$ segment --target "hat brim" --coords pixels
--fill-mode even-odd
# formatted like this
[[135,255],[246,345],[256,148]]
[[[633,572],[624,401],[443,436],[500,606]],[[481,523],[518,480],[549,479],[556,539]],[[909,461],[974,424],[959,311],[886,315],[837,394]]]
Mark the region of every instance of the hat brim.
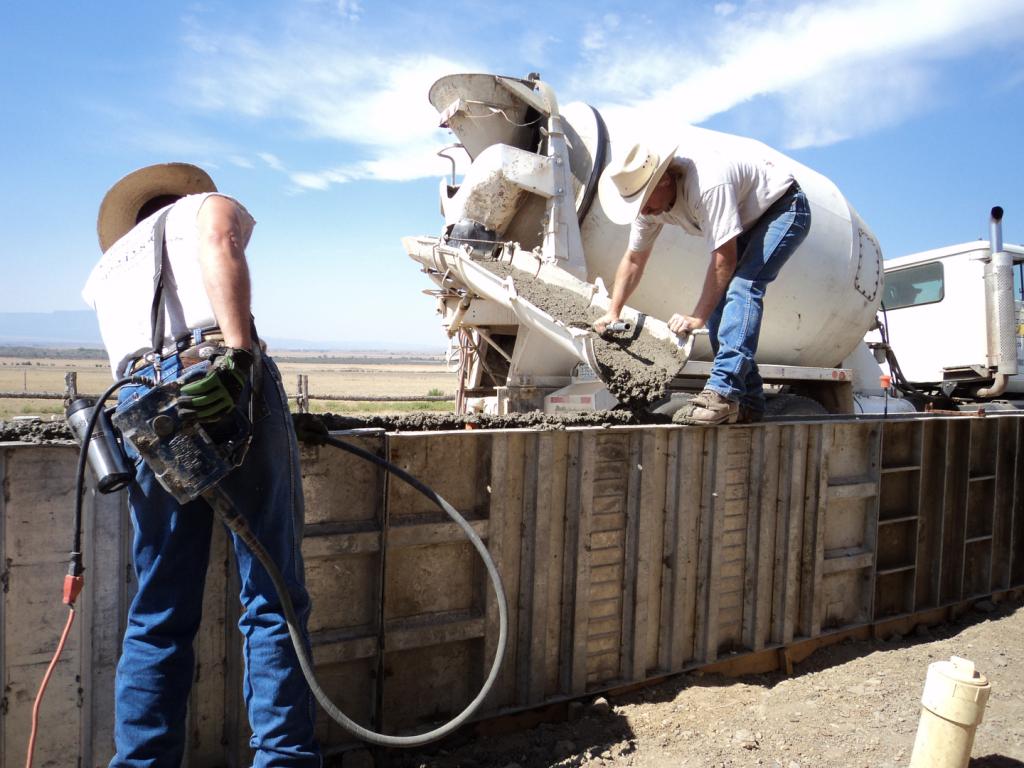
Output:
[[107,192],[100,206],[97,221],[97,232],[101,251],[105,252],[135,226],[138,213],[144,204],[156,197],[164,195],[185,196],[191,194],[217,191],[215,184],[203,169],[187,163],[167,163],[148,166],[132,172],[121,179]]
[[632,223],[637,217],[653,192],[657,183],[668,169],[675,155],[678,145],[669,145],[659,150],[660,163],[644,186],[633,195],[623,198],[609,174],[603,171],[598,186],[598,194],[601,205],[607,217],[614,223],[623,225]]

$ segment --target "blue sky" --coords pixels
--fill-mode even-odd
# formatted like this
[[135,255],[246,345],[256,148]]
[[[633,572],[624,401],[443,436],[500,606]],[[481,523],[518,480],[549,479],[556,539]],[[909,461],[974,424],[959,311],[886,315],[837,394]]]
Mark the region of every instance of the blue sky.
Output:
[[427,100],[427,88],[439,76],[464,70],[522,76],[536,70],[555,87],[561,104],[580,99],[599,108],[610,124],[646,125],[661,131],[680,121],[761,139],[832,178],[873,229],[888,257],[987,236],[987,214],[993,203],[1005,206],[1007,242],[1024,242],[1024,3],[1019,0],[853,0],[799,4],[772,0],[607,2],[373,2],[369,0],[289,0],[237,3],[206,0],[194,3],[4,3],[0,15],[0,140],[5,148],[0,199],[0,311],[31,312],[84,308],[78,293],[97,257],[94,217],[103,194],[123,173],[147,164],[179,159],[206,167],[222,190],[241,199],[259,222],[248,252],[254,279],[254,311],[264,336],[445,346],[444,334],[423,289],[432,287],[402,250],[401,236],[439,232],[437,181],[448,169],[433,153],[449,140]]

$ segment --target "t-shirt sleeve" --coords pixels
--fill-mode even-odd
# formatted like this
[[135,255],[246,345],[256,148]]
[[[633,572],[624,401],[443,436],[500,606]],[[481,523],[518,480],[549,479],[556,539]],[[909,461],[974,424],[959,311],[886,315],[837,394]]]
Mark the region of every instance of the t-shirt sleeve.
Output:
[[642,252],[650,250],[653,246],[661,230],[663,225],[648,216],[640,215],[631,223],[628,248],[632,252]]
[[737,195],[733,184],[727,183],[714,186],[703,193],[701,197],[700,226],[710,250],[714,251],[733,238],[742,233],[743,229],[740,218]]
[[216,192],[214,193],[205,193],[196,203],[194,215],[198,216],[199,210],[208,198],[214,196],[223,197],[233,202],[236,206],[239,212],[239,220],[241,231],[241,244],[243,249],[247,247],[256,223],[255,220],[243,204],[236,199],[223,193]]

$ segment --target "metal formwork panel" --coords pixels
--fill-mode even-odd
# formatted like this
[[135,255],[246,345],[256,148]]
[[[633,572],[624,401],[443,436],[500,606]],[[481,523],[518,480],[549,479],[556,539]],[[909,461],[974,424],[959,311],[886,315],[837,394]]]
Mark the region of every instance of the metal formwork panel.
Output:
[[[68,611],[60,598],[72,533],[77,448],[57,445],[15,445],[0,449],[0,474],[4,491],[0,504],[0,543],[5,588],[0,616],[0,657],[4,678],[4,713],[0,749],[4,765],[23,762],[34,695],[59,638]],[[66,766],[68,753],[78,756],[80,766],[106,766],[113,755],[114,679],[129,604],[136,588],[131,559],[132,530],[125,493],[97,494],[87,471],[83,513],[83,557],[86,569],[83,591],[77,602],[75,625],[52,678],[40,714],[41,736],[37,742],[35,766]],[[223,530],[214,529],[202,622],[196,637],[197,665],[188,713],[186,758],[191,765],[222,764],[235,710],[231,691],[224,686],[233,642],[225,605],[229,544]]]
[[695,637],[699,572],[699,515],[706,475],[707,455],[705,444],[708,433],[702,430],[674,430],[667,433],[666,461],[667,465],[664,510],[663,556],[661,574],[661,623],[659,629],[659,670],[680,669],[696,656]]
[[[334,448],[302,445],[300,454],[305,505],[305,527],[302,547],[307,586],[312,604],[309,628],[316,674],[325,692],[347,715],[368,728],[379,728],[380,609],[383,567],[382,539],[385,477],[382,470],[360,458]],[[318,708],[316,734],[323,748],[330,750],[352,742],[352,738]],[[341,436],[343,440],[376,455],[384,455],[384,435],[380,433],[358,436]],[[248,724],[242,711],[238,739],[247,744]],[[234,657],[240,679],[240,655]]]
[[[491,711],[514,709],[644,679],[719,659],[722,654],[757,650],[868,620],[878,493],[878,426],[805,423],[710,429],[663,427],[569,430],[565,432],[508,431],[388,436],[388,454],[410,471],[428,473],[436,490],[463,507],[486,540],[502,575],[511,606],[506,662],[486,707]],[[494,650],[498,625],[484,570],[457,531],[392,484],[388,492],[384,701],[395,701],[387,720],[395,728],[427,727],[419,711],[438,717],[453,714],[472,696],[473,684],[443,687],[416,670],[437,668],[462,681],[482,681]],[[835,537],[828,530],[829,520],[843,528]]]
[[[479,716],[527,708],[705,664],[733,654],[760,650],[1024,585],[1024,418],[1000,415],[983,418],[930,418],[782,423],[713,428],[634,427],[384,434],[346,437],[422,478],[466,515],[495,558],[509,598],[509,641],[505,664]],[[458,712],[475,695],[493,659],[498,633],[497,610],[484,567],[458,528],[418,493],[361,460],[330,448],[302,447],[307,516],[303,550],[314,607],[310,626],[318,677],[331,697],[357,721],[389,733],[421,731]],[[0,748],[5,764],[22,760],[32,696],[64,622],[59,593],[70,532],[75,451],[68,446],[0,447],[0,551],[4,590],[0,604],[0,661],[6,686]],[[104,766],[112,753],[113,677],[133,581],[130,570],[130,527],[123,495],[97,496],[89,491],[86,508],[86,583],[76,627],[43,709],[46,732],[36,765],[61,765],[68,751],[82,755],[82,766]],[[241,700],[237,589],[230,543],[218,525],[212,549],[203,624],[197,639],[197,674],[189,716],[188,765],[246,765],[248,728]],[[350,738],[321,714],[317,733],[328,752],[350,745]]]
[[999,414],[982,418],[943,418],[880,422],[883,433],[881,495],[876,560],[875,619],[906,614],[983,596],[1019,585],[1024,574],[1014,570],[1021,557],[1022,540],[1019,535],[1024,515],[1020,488],[1024,470],[1024,458],[1020,451],[1023,420],[1018,416]]
[[818,567],[811,635],[827,630],[864,623],[870,619],[873,590],[880,480],[879,451],[880,431],[876,423],[829,423],[822,426],[822,437],[819,446],[819,462]]
[[995,496],[994,501],[992,533],[993,548],[992,563],[991,586],[993,590],[1007,589],[1011,586],[1012,538],[1012,530],[1014,514],[1014,504],[1015,468],[1021,448],[1019,441],[1020,428],[1017,420],[1001,419],[998,423],[997,445],[994,460],[992,464],[995,475],[993,484]]
[[[3,674],[2,723],[0,727],[0,765],[23,764],[34,698],[69,613],[60,600],[71,540],[77,451],[69,446],[15,444],[0,447],[0,566],[4,591],[0,600],[0,668]],[[113,754],[113,681],[127,606],[132,589],[129,567],[130,526],[123,495],[99,496],[89,484],[84,501],[83,554],[86,568],[83,592],[77,601],[75,623],[40,710],[40,731],[34,764],[38,766],[65,766],[68,754],[77,756],[82,766],[105,766]]]
[[[389,478],[387,485],[384,541],[386,550],[383,584],[382,670],[380,723],[385,732],[424,731],[461,710],[474,696],[486,673],[484,632],[487,625],[486,573],[478,556],[457,525],[425,497],[400,480]],[[425,433],[388,435],[386,448],[388,460],[424,481],[464,515],[485,542],[490,541],[489,516],[492,435],[476,431],[457,433]],[[524,505],[535,502],[523,494]]]
[[[17,765],[24,761],[33,698],[66,619],[68,610],[60,603],[61,582],[65,568],[70,531],[66,511],[69,465],[52,467],[53,450],[41,446],[1,450],[0,479],[3,489],[3,530],[0,539],[3,573],[2,617],[4,632],[2,649],[4,718],[0,739],[4,765]],[[37,747],[37,766],[63,765],[67,755],[80,753],[84,737],[91,729],[85,713],[79,711],[76,678],[80,671],[89,671],[89,654],[83,643],[84,622],[77,622],[64,650],[65,661],[56,668],[51,684],[60,693],[45,700],[40,715],[49,726]]]
[[622,673],[624,646],[630,646],[632,624],[625,619],[626,610],[632,607],[633,593],[627,587],[636,574],[634,570],[627,570],[627,553],[634,564],[635,527],[626,524],[636,519],[635,479],[638,473],[638,448],[628,430],[604,433],[586,433],[581,437],[584,442],[594,444],[587,452],[592,488],[588,504],[581,507],[580,512],[588,521],[589,538],[583,543],[588,557],[581,563],[588,570],[587,579],[590,588],[582,595],[587,619],[582,647],[585,654],[586,688],[610,681],[624,680]]

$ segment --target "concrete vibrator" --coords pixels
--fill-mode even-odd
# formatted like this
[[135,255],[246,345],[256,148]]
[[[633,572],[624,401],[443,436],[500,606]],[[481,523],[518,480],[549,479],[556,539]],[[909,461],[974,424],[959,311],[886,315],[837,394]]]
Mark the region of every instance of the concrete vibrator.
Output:
[[[202,497],[232,533],[242,540],[267,571],[277,592],[300,667],[312,693],[328,715],[356,738],[384,747],[415,747],[443,737],[465,723],[481,705],[494,684],[504,657],[508,632],[507,602],[499,573],[483,542],[463,516],[448,502],[414,476],[382,458],[331,436],[318,422],[298,424],[298,433],[305,441],[329,445],[355,455],[387,471],[429,498],[460,527],[483,560],[496,595],[499,618],[499,638],[492,666],[477,696],[453,719],[434,729],[418,735],[396,736],[377,733],[354,722],[333,703],[316,680],[313,664],[282,575],[242,515],[219,485],[243,461],[252,431],[251,421],[238,409],[209,426],[181,414],[178,405],[182,386],[208,373],[209,359],[185,369],[177,379],[162,382],[134,374],[117,381],[95,401],[81,397],[68,405],[67,421],[80,445],[76,482],[74,536],[68,573],[64,585],[64,602],[72,610],[57,651],[40,688],[34,712],[27,763],[30,767],[38,717],[38,704],[64,644],[74,616],[74,604],[83,584],[81,533],[85,465],[92,467],[98,491],[109,494],[125,487],[135,478],[120,440],[129,442],[153,471],[163,488],[182,504]],[[147,394],[108,410],[104,402],[120,388],[129,384],[149,386]]]

